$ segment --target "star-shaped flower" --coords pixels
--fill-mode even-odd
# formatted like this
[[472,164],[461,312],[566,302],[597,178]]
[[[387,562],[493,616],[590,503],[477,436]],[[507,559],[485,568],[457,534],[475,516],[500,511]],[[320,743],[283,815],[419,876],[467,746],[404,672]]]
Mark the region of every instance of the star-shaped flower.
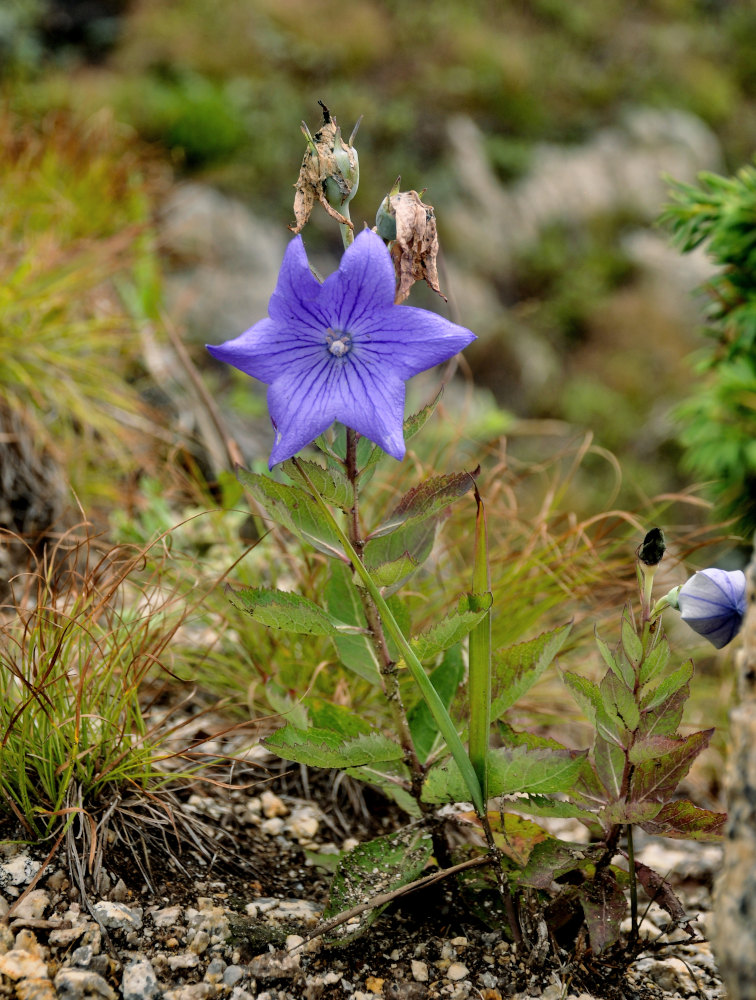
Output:
[[276,432],[269,467],[292,457],[337,420],[374,442],[399,461],[404,457],[403,423],[406,379],[452,357],[476,338],[472,332],[424,309],[394,304],[395,276],[390,254],[379,236],[365,229],[345,251],[338,270],[321,283],[311,274],[301,236],[292,240],[286,251],[275,290],[269,302],[269,315],[238,337],[218,346],[207,345],[211,354],[267,384],[269,413]]
[[694,574],[681,588],[677,597],[677,603],[682,618],[689,626],[719,649],[731,641],[737,634],[741,627],[746,608],[746,578],[742,570],[726,571],[715,568],[708,568]]

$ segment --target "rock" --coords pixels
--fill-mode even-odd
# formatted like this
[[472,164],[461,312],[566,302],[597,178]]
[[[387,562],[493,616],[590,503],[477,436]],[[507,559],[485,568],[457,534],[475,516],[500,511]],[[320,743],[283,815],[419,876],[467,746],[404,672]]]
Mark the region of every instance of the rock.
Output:
[[48,939],[51,945],[57,945],[67,947],[84,934],[86,927],[86,923],[82,922],[69,927],[62,927],[51,931]]
[[315,837],[318,832],[320,824],[319,820],[314,811],[306,807],[292,815],[286,825],[287,833],[300,841],[310,841]]
[[163,995],[163,1000],[205,1000],[207,997],[215,995],[215,987],[209,984],[204,982],[166,991]]
[[71,955],[71,964],[80,967],[89,967],[92,961],[93,955],[93,951],[92,946],[89,944],[76,948]]
[[23,949],[15,948],[0,956],[0,974],[14,980],[33,978],[47,978],[47,964],[41,957]]
[[238,965],[228,965],[223,972],[222,980],[225,987],[232,988],[244,977],[244,970]]
[[45,912],[51,904],[50,893],[43,889],[35,889],[30,892],[17,904],[13,914],[13,919],[39,919],[43,917]]
[[429,978],[429,973],[427,963],[417,960],[411,960],[411,971],[414,979],[418,982],[427,982]]
[[6,923],[0,923],[0,955],[2,955],[13,949],[15,942],[15,936]]
[[278,951],[265,953],[253,958],[249,965],[249,973],[255,979],[261,980],[294,977],[300,970],[300,951],[290,954]]
[[57,1000],[57,995],[52,981],[47,978],[32,978],[18,981],[16,987],[16,996],[17,1000]]
[[469,975],[469,970],[463,963],[455,962],[450,965],[446,971],[446,978],[452,981],[459,981],[465,978]]
[[93,909],[98,921],[107,928],[128,931],[142,929],[142,909],[138,907],[129,907],[122,903],[108,900],[102,900],[94,904]]
[[289,809],[280,797],[269,790],[265,790],[260,797],[260,801],[263,814],[267,818],[278,817],[288,815]]
[[695,981],[682,960],[675,957],[662,960],[646,959],[634,964],[638,971],[642,971],[664,991],[671,994],[679,992],[685,996],[697,993],[697,987]]
[[123,1000],[149,1000],[160,995],[160,990],[155,972],[150,961],[145,958],[141,958],[128,963],[124,966],[121,989],[122,989]]
[[176,955],[172,955],[167,959],[170,970],[175,971],[181,969],[190,969],[199,966],[199,958],[197,953],[193,952],[185,952]]
[[66,967],[60,970],[55,978],[54,983],[59,1000],[112,1000],[117,1000],[117,995],[102,976],[95,972],[89,970],[75,969]]
[[220,958],[216,957],[211,960],[206,970],[204,977],[204,981],[213,984],[217,984],[223,979],[226,963]]
[[157,910],[152,913],[152,920],[155,927],[162,928],[177,925],[181,920],[183,911],[181,906],[177,905],[173,905]]
[[26,854],[20,854],[8,861],[0,863],[0,888],[5,888],[26,885],[36,876],[41,866],[41,862],[35,860]]

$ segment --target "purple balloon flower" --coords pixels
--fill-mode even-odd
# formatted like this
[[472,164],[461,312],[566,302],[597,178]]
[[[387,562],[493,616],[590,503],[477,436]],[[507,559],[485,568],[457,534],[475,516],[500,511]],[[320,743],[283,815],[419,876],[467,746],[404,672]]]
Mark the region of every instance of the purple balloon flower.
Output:
[[696,573],[680,589],[677,600],[681,616],[692,629],[712,643],[719,650],[735,637],[740,629],[746,608],[746,578],[742,571],[726,571],[714,568],[709,568]]
[[406,379],[452,357],[476,338],[472,332],[424,309],[394,305],[395,275],[391,257],[381,238],[365,229],[345,252],[337,271],[320,284],[311,273],[301,237],[293,238],[286,251],[275,290],[269,302],[269,315],[238,337],[218,346],[207,345],[211,354],[267,384],[269,413],[276,432],[269,467],[291,458],[337,420],[368,438],[399,461],[404,457],[403,423]]

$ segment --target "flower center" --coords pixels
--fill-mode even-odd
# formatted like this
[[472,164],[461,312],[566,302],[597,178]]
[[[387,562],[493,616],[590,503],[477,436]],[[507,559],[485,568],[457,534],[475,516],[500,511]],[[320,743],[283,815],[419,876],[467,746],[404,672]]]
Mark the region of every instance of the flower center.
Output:
[[328,327],[326,334],[326,341],[329,352],[336,357],[342,357],[348,353],[352,346],[352,339],[350,333],[343,331],[335,331]]

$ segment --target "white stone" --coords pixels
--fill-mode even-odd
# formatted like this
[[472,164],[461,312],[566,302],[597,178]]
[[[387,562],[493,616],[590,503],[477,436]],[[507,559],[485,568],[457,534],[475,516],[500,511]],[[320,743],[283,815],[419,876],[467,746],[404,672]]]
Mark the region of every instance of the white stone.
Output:
[[267,789],[260,797],[262,812],[266,818],[280,817],[288,814],[289,810],[281,798]]
[[23,919],[39,919],[43,917],[46,910],[50,905],[51,901],[49,893],[43,889],[34,889],[25,896],[16,907],[13,914],[14,918]]
[[58,996],[62,1000],[81,1000],[85,997],[89,1000],[100,998],[104,1000],[117,1000],[117,995],[102,976],[92,971],[84,969],[76,969],[67,967],[60,970],[55,978],[54,983]]
[[33,978],[47,978],[47,965],[39,956],[22,949],[15,948],[0,956],[0,974],[14,980]]
[[127,963],[123,969],[122,988],[123,1000],[147,1000],[160,994],[160,990],[155,972],[149,960],[144,958]]
[[469,975],[469,970],[464,964],[456,962],[450,965],[446,972],[446,978],[454,982],[462,980]]
[[12,886],[19,886],[27,884],[35,877],[41,866],[41,862],[35,860],[26,854],[20,854],[10,860],[0,864],[0,888],[6,888]]
[[180,922],[182,914],[182,909],[180,905],[173,905],[155,911],[152,915],[153,924],[157,927],[162,928],[175,925]]
[[139,930],[142,926],[142,909],[138,907],[129,907],[122,903],[106,900],[101,900],[94,904],[93,910],[101,924],[108,928],[126,930]]
[[418,982],[427,982],[429,978],[429,973],[427,963],[417,960],[411,960],[411,970],[413,978]]

